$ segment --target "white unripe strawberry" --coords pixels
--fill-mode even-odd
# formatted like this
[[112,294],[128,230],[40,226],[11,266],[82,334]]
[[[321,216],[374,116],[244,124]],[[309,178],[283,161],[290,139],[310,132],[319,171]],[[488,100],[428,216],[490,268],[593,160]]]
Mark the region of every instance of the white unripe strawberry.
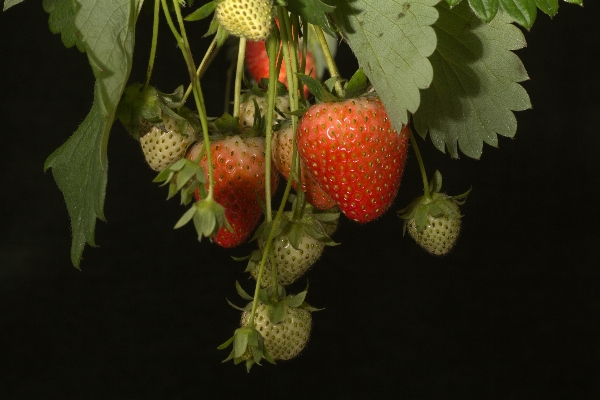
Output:
[[[254,95],[251,95],[240,104],[239,125],[240,129],[248,128],[254,126],[255,109],[254,100],[256,100],[261,116],[265,115],[267,108],[267,98]],[[290,107],[289,96],[285,95],[283,96],[277,96],[275,99],[275,108],[285,114],[291,111]],[[274,120],[282,120],[283,118],[276,110],[274,113]]]
[[266,40],[271,31],[273,17],[272,13],[273,5],[273,0],[223,0],[217,4],[215,11],[215,17],[224,29],[230,34],[235,36],[244,37],[249,40],[258,41]]
[[453,203],[447,203],[449,207],[455,208],[455,214],[436,217],[428,215],[426,226],[420,232],[414,219],[408,220],[406,227],[410,236],[423,248],[433,255],[445,255],[452,249],[458,238],[461,226],[461,218],[454,215],[460,215],[458,206]]
[[[289,240],[285,235],[281,235],[273,239],[273,248],[275,264],[277,272],[277,282],[281,285],[288,285],[294,282],[299,278],[319,259],[323,252],[326,244],[304,233],[299,242],[297,249],[293,247]],[[272,272],[270,258],[268,258],[265,267],[261,281],[261,286],[267,288],[271,286],[272,282]],[[258,276],[258,265],[249,272],[255,280]],[[264,242],[259,239],[259,248],[262,253],[264,247]]]
[[162,117],[163,124],[153,126],[146,134],[142,135],[139,139],[146,161],[151,168],[156,171],[161,171],[173,164],[184,156],[188,146],[195,140],[195,136],[193,128],[189,125],[186,130],[186,135],[181,135],[178,121],[174,118],[164,113]]
[[[275,360],[288,360],[297,356],[304,348],[308,342],[312,325],[312,316],[310,312],[304,308],[300,308],[285,306],[286,316],[284,320],[277,324],[273,324],[268,317],[268,307],[260,302],[257,308],[254,323],[255,328],[259,331],[264,340],[264,345],[271,357]],[[243,327],[248,325],[250,321],[250,311],[243,311],[241,318],[241,326]]]

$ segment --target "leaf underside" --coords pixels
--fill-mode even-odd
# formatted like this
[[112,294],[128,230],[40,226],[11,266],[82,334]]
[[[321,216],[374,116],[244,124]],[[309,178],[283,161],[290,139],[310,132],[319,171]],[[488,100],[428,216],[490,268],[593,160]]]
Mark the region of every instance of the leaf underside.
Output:
[[5,0],[3,8],[3,11],[5,11],[12,7],[13,6],[18,4],[24,1],[25,0]]
[[395,128],[399,131],[408,120],[408,112],[415,113],[421,101],[420,90],[429,87],[433,77],[433,68],[428,58],[436,48],[436,35],[431,25],[438,19],[438,13],[435,7],[439,0],[380,0],[376,2],[365,0],[337,0],[335,18],[342,30],[344,38],[352,49],[361,66],[383,102]]
[[[72,235],[71,260],[78,269],[85,244],[95,245],[94,232],[97,218],[104,220],[103,208],[107,179],[107,144],[116,109],[130,72],[134,46],[134,33],[139,1],[119,0],[98,2],[93,0],[81,0],[70,26],[66,24],[63,28],[77,32],[96,78],[94,89],[94,101],[90,112],[74,134],[59,148],[52,153],[46,161],[44,169],[51,168],[57,184],[64,196],[71,221]],[[59,7],[72,0],[61,0],[54,6]]]
[[435,72],[433,81],[430,88],[422,92],[422,106],[414,116],[414,124],[417,131],[424,139],[429,132],[433,144],[442,152],[448,151],[452,157],[458,158],[458,150],[468,156],[476,159],[481,156],[484,142],[497,148],[499,135],[513,137],[516,131],[517,122],[513,112],[531,108],[529,96],[519,83],[529,78],[524,66],[513,51],[524,47],[526,43],[523,35],[508,16],[500,12],[490,24],[484,24],[475,16],[466,3],[462,3],[451,9],[443,2],[439,6],[440,17],[434,27],[438,38],[438,47],[430,59]]

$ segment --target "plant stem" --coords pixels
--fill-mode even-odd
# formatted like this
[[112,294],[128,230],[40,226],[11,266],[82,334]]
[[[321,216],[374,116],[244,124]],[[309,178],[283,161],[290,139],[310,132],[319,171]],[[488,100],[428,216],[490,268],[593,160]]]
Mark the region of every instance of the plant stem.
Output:
[[177,41],[187,65],[188,71],[193,87],[193,93],[201,124],[203,133],[203,143],[207,151],[206,153],[207,157],[209,181],[209,188],[207,196],[205,200],[213,200],[214,186],[214,181],[212,163],[212,158],[210,148],[210,139],[208,133],[208,123],[205,105],[199,80],[195,70],[193,59],[187,38],[178,0],[173,0],[173,3],[181,31],[180,35],[171,18],[166,1],[167,0],[161,0],[165,16],[168,24]]
[[[217,42],[216,36],[209,46],[196,72],[196,76],[200,79],[204,72],[206,65],[210,59],[212,61],[212,57],[215,53],[213,52]],[[183,102],[185,102],[191,93],[193,89],[193,80],[189,85],[183,97]]]
[[[341,78],[339,72],[331,54],[328,44],[323,31],[321,27],[314,25],[316,35],[324,54],[328,68],[332,77]],[[336,94],[340,97],[344,97],[344,91],[339,80],[336,80],[335,85],[335,90]]]
[[413,135],[412,130],[409,136],[418,162],[421,174],[424,187],[424,198],[431,201],[431,197],[429,187],[429,183],[426,172],[425,168],[419,148],[416,140]]
[[154,6],[153,27],[152,39],[150,55],[147,72],[146,79],[144,87],[148,86],[151,78],[156,53],[159,23],[160,0],[155,0]]
[[[239,43],[236,72],[234,90],[234,104],[233,117],[235,118],[239,117],[240,109],[240,95],[244,70],[244,60],[246,48],[246,37],[240,37]],[[270,185],[266,186],[270,189]]]

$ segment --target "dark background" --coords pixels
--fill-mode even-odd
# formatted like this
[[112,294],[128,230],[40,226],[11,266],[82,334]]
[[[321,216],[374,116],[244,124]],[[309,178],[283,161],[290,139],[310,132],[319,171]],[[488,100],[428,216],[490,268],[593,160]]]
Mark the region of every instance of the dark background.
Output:
[[[229,257],[249,254],[251,245],[229,252],[196,240],[191,226],[175,231],[171,228],[184,210],[176,199],[166,202],[166,190],[151,182],[155,174],[146,166],[137,144],[116,124],[108,148],[110,166],[105,211],[108,222],[97,222],[97,248],[86,247],[80,272],[70,265],[70,229],[66,206],[50,172],[43,173],[44,159],[74,132],[91,107],[93,79],[84,55],[63,47],[59,37],[47,31],[47,16],[38,2],[28,1],[0,15],[0,232],[0,399],[100,398],[227,398],[244,395],[250,398],[488,398],[499,399],[598,398],[600,394],[600,208],[598,201],[600,130],[600,81],[596,57],[600,48],[600,3],[588,0],[584,8],[563,3],[554,20],[540,13],[532,31],[526,33],[528,48],[518,51],[532,79],[524,83],[535,108],[517,114],[519,125],[515,140],[500,138],[499,150],[486,146],[481,160],[452,160],[434,149],[430,142],[421,146],[430,173],[437,167],[444,173],[446,192],[457,194],[474,187],[464,208],[464,230],[455,250],[445,258],[431,257],[402,235],[402,224],[393,213],[364,227],[345,221],[335,237],[342,245],[328,249],[310,273],[310,303],[326,309],[314,315],[312,338],[304,353],[296,360],[254,368],[248,375],[243,367],[220,363],[227,353],[215,349],[233,333],[240,314],[226,304],[226,298],[241,304],[233,288],[236,279],[249,289],[242,265]],[[174,41],[164,23],[153,83],[166,92],[185,82],[186,71]],[[222,53],[202,81],[211,114],[222,113],[225,60]],[[410,157],[394,210],[402,207],[422,192],[416,158]],[[147,62],[149,22],[140,22],[133,80],[143,80]],[[338,59],[346,78],[357,67],[349,50],[343,46]],[[200,39],[205,27],[193,31],[196,58],[201,57],[210,39]]]

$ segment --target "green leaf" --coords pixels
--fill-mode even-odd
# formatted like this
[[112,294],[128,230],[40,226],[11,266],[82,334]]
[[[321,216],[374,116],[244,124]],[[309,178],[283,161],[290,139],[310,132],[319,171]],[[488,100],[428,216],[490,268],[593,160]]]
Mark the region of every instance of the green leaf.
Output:
[[446,0],[447,4],[451,7],[453,7],[459,3],[460,3],[461,0]]
[[213,13],[216,8],[216,3],[214,2],[210,2],[205,4],[191,14],[184,18],[184,20],[189,21],[197,21],[205,18],[209,16]]
[[24,1],[25,0],[5,0],[3,10],[4,12],[13,6],[18,4]]
[[535,21],[536,17],[537,8],[534,0],[500,0],[500,3],[504,11],[514,19],[518,23],[527,29],[531,28]]
[[471,8],[479,18],[488,24],[495,17],[498,11],[499,5],[499,0],[469,0],[469,4]]
[[548,15],[552,17],[555,16],[558,11],[559,3],[558,5],[558,0],[535,0],[535,2],[538,8],[542,11]]
[[71,221],[72,235],[71,260],[78,269],[85,243],[95,246],[94,233],[96,218],[104,219],[103,207],[107,180],[107,146],[110,129],[114,120],[115,111],[131,69],[134,41],[135,22],[139,8],[139,1],[102,1],[86,0],[81,2],[74,19],[74,26],[85,48],[96,79],[94,90],[94,101],[90,112],[74,134],[59,148],[52,153],[45,162],[44,169],[52,168],[52,172],[58,186],[63,193]]
[[76,45],[78,50],[81,52],[85,52],[85,47],[75,26],[75,16],[79,7],[74,0],[43,0],[43,9],[49,14],[49,20],[48,20],[50,31],[55,34],[61,33],[61,39],[65,47],[70,48]]
[[324,3],[320,0],[289,0],[287,3],[287,9],[293,13],[297,14],[311,24],[316,25],[322,28],[324,32],[334,37],[336,36],[335,32],[328,19],[326,14],[332,13],[336,8]]
[[435,32],[431,26],[438,18],[438,11],[434,7],[440,0],[380,0],[376,2],[365,0],[332,0],[337,6],[335,16],[337,24],[341,27],[343,36],[354,52],[365,73],[381,98],[394,125],[398,131],[408,122],[408,112],[415,113],[421,101],[420,90],[429,87],[433,78],[433,69],[428,58],[434,51],[437,43]]
[[564,0],[568,3],[579,5],[583,6],[583,0]]
[[513,138],[518,124],[513,112],[528,109],[531,105],[526,91],[517,83],[529,79],[524,66],[512,51],[524,47],[526,43],[521,31],[511,23],[511,19],[501,11],[490,24],[483,24],[464,2],[451,10],[444,2],[438,7],[440,18],[435,26],[438,37],[438,46],[431,58],[435,73],[431,87],[423,92],[422,106],[414,116],[414,124],[417,132],[424,138],[429,133],[435,146],[442,152],[448,151],[452,157],[457,158],[459,150],[469,157],[477,158],[481,156],[484,142],[497,147],[497,134]]

